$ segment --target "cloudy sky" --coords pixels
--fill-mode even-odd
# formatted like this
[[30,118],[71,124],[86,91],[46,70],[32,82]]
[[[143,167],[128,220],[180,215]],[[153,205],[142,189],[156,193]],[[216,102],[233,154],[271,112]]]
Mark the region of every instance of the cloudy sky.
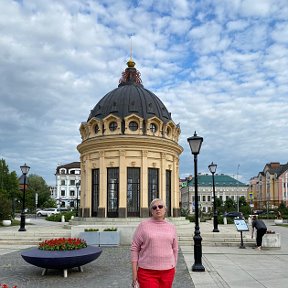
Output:
[[123,0],[0,0],[0,157],[5,159],[11,170],[21,174],[19,166],[26,162],[31,168],[30,173],[42,176],[48,184],[55,184],[55,172],[57,165],[80,160],[76,147],[81,141],[79,130],[80,123],[87,120],[90,111],[105,94],[116,87],[130,55],[130,39],[132,34],[133,56],[137,68],[141,73],[144,86],[155,93],[164,103],[170,112],[175,123],[180,123],[182,132],[179,144],[185,149],[180,159],[180,178],[193,174],[193,159],[186,140],[196,131],[204,140],[198,160],[198,172],[209,173],[207,166],[213,161],[218,164],[217,172],[231,175],[245,183],[263,169],[266,162],[288,163],[288,121],[288,0],[282,0],[144,0],[133,1]]

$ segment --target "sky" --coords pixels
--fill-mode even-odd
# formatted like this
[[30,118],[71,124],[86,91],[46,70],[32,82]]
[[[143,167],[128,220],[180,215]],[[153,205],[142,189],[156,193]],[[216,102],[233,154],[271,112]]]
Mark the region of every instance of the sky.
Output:
[[266,163],[275,162],[288,163],[288,130],[288,0],[282,0],[141,0],[135,1],[123,0],[0,0],[0,159],[4,158],[11,171],[21,175],[20,165],[26,163],[31,167],[29,173],[42,176],[49,185],[56,185],[55,172],[58,165],[80,160],[76,146],[82,142],[79,131],[80,123],[87,121],[90,111],[104,95],[116,87],[130,57],[130,50],[132,42],[132,56],[141,75],[144,87],[156,94],[166,106],[176,124],[180,123],[181,131],[179,142],[184,150],[180,158],[180,178],[194,174],[194,159],[186,140],[196,132],[204,139],[198,159],[198,173],[209,173],[208,166],[212,161],[218,165],[217,174],[227,174],[245,183],[262,171]]

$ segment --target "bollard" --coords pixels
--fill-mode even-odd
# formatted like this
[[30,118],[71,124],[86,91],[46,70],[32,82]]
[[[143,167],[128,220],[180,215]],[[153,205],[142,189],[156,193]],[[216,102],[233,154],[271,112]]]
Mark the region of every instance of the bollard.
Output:
[[224,225],[227,225],[227,217],[224,217],[223,219]]
[[65,222],[65,216],[63,214],[61,217],[61,222]]
[[251,225],[252,225],[252,219],[251,215],[249,215],[248,220],[248,224]]

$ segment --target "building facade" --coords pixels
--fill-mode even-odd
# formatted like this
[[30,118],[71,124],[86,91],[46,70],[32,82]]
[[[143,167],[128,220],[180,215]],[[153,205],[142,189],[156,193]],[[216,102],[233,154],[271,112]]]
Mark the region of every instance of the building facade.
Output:
[[180,216],[179,201],[179,156],[184,149],[178,144],[180,132],[180,127],[174,123],[168,110],[158,97],[142,85],[139,71],[134,67],[135,63],[131,58],[127,63],[128,67],[122,74],[118,87],[107,94],[92,109],[87,121],[81,124],[80,131],[82,141],[77,148],[80,154],[81,166],[81,184],[82,188],[80,213],[81,217],[149,217],[149,205],[153,198],[162,198],[166,203],[168,216]]
[[[81,186],[79,185],[81,180],[81,175],[80,162],[73,162],[63,165],[59,165],[56,169],[56,174],[55,172],[56,180],[56,189],[53,189],[53,198],[56,200],[57,208],[77,209],[77,200],[78,202],[78,208],[80,205]],[[51,193],[52,195],[52,191],[50,188]]]
[[254,196],[253,200],[255,209],[277,209],[279,205],[282,201],[288,206],[287,192],[288,194],[288,163],[284,164],[280,164],[279,162],[271,162],[264,165],[263,171],[259,172],[257,176],[250,179],[249,187]]
[[[214,174],[215,186],[215,194],[216,198],[220,198],[224,203],[229,197],[237,203],[238,203],[239,198],[243,196],[246,198],[248,185],[244,184],[230,176],[222,174]],[[200,206],[201,211],[208,213],[213,211],[213,196],[212,175],[204,174],[199,174],[197,178],[198,178],[198,202]],[[181,192],[181,201],[183,209],[188,209],[189,213],[195,212],[195,188],[194,177],[191,176],[187,178],[187,184],[182,185]]]

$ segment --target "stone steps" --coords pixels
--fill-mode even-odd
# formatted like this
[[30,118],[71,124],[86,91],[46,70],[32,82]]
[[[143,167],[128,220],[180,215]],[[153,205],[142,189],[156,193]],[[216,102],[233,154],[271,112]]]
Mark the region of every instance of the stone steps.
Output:
[[[50,228],[46,229],[42,227],[34,228],[32,233],[28,228],[26,232],[18,232],[18,230],[0,230],[0,244],[21,245],[36,245],[40,242],[47,239],[63,237],[77,237],[79,231],[85,227],[91,227],[95,226],[101,230],[107,227],[117,227],[123,239],[122,245],[129,245],[131,242],[131,238],[137,226],[144,219],[134,218],[123,219],[119,218],[115,219],[99,218],[80,218],[71,220],[69,223],[57,228]],[[241,240],[240,233],[234,230],[234,226],[221,226],[219,233],[211,231],[214,229],[211,223],[200,223],[200,227],[203,246],[239,246]],[[180,246],[189,246],[194,245],[193,235],[194,236],[195,223],[191,223],[183,217],[177,218],[168,218],[176,227]],[[244,244],[254,246],[255,244],[255,239],[250,239],[248,231],[243,234],[243,240]],[[63,229],[64,226],[67,229]]]

